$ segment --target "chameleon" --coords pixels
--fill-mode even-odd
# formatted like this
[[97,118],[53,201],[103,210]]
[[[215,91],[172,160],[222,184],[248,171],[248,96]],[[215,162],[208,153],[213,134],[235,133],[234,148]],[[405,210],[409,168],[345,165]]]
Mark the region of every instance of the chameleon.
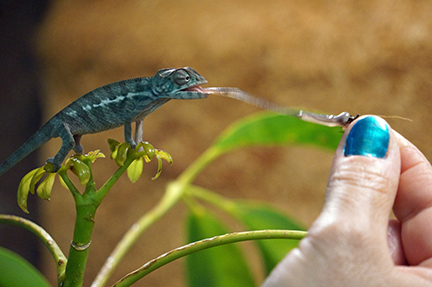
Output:
[[[80,143],[82,135],[92,134],[124,126],[124,139],[134,149],[142,139],[142,131],[143,119],[158,108],[172,99],[200,99],[205,98],[209,95],[199,86],[207,83],[206,79],[190,67],[184,67],[175,69],[161,69],[152,77],[142,77],[115,82],[95,89],[80,97],[55,115],[44,125],[27,141],[6,159],[0,166],[0,176],[2,175],[32,152],[51,139],[59,137],[63,140],[61,148],[53,158],[49,158],[46,162],[53,164],[53,172],[58,171],[67,155],[72,149],[78,154],[83,154],[83,147]],[[132,136],[132,122],[136,123],[135,136]]]
[[[345,112],[335,116],[331,115],[324,115],[293,108],[285,108],[249,94],[237,88],[218,87],[202,88],[201,85],[206,84],[207,80],[190,67],[184,67],[176,69],[161,69],[152,77],[143,77],[120,81],[103,86],[93,90],[79,98],[55,115],[28,140],[0,165],[0,176],[2,175],[36,149],[51,139],[59,136],[62,140],[62,146],[53,158],[49,158],[46,162],[53,165],[53,172],[58,171],[67,155],[72,149],[78,154],[83,154],[83,147],[80,143],[81,137],[86,134],[92,134],[123,126],[125,141],[130,144],[132,148],[136,148],[137,144],[142,141],[142,125],[145,117],[171,99],[202,99],[211,94],[226,96],[266,109],[290,116],[294,116],[306,121],[328,126],[339,126],[346,128],[358,115],[354,117]],[[135,134],[132,138],[132,122],[136,123]]]

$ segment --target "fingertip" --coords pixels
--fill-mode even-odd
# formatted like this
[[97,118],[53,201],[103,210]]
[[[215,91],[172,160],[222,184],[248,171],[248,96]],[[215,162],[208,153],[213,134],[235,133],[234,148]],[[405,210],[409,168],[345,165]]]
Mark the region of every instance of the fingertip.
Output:
[[344,151],[345,156],[357,155],[370,157],[385,158],[387,153],[390,139],[390,130],[386,121],[381,118],[374,116],[366,116],[359,119],[353,124],[345,140]]
[[[359,226],[380,226],[379,228],[387,227],[388,221],[388,215],[391,210],[397,189],[400,167],[400,161],[399,148],[393,132],[385,120],[375,116],[363,116],[356,120],[347,129],[336,152],[329,178],[324,213],[330,211],[335,220],[352,220]],[[379,218],[379,223],[375,220]]]

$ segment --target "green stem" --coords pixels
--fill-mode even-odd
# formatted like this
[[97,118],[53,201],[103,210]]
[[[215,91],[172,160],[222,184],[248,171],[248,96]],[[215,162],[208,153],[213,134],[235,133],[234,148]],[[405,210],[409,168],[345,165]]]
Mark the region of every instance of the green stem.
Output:
[[194,185],[190,185],[188,189],[188,194],[205,201],[221,209],[230,214],[232,214],[235,210],[237,207],[236,203],[231,200],[228,199],[221,195],[211,191],[199,186]]
[[57,244],[51,236],[41,227],[35,223],[21,217],[10,215],[0,215],[0,223],[8,224],[17,226],[26,229],[36,235],[43,243],[46,246],[53,257],[57,266],[57,277],[59,282],[63,279],[66,267],[67,259]]
[[70,247],[66,272],[66,279],[63,286],[82,286],[86,264],[89,252],[89,248],[91,241],[91,237],[95,222],[94,221],[97,206],[83,200],[81,204],[76,201],[76,218],[73,239]]
[[[202,170],[212,161],[220,155],[220,152],[214,148],[209,148],[180,175],[177,180],[169,185],[164,196],[158,204],[151,210],[140,218],[129,230],[123,237],[111,254],[98,274],[91,287],[99,287],[105,285],[107,281],[112,274],[119,263],[137,240],[147,228],[168,212],[179,200],[184,194],[187,189],[186,187],[192,182],[199,173]],[[97,195],[101,195],[105,193],[104,189],[112,186],[110,178],[105,185],[98,191]],[[125,171],[130,163],[126,160],[125,164],[126,168],[120,168],[112,178],[116,180],[118,172],[120,174]]]
[[79,191],[71,181],[67,175],[67,171],[66,169],[64,170],[60,170],[59,169],[58,174],[62,179],[64,183],[65,183],[72,195],[74,199],[75,200],[81,196],[80,192]]
[[[100,271],[92,284],[92,287],[99,287],[105,285],[107,281],[126,254],[145,230],[163,216],[176,204],[186,191],[188,186],[205,167],[220,155],[220,151],[215,148],[209,148],[182,173],[175,182],[171,183],[167,188],[166,192],[160,202],[152,209],[138,220],[123,237],[111,254]],[[103,197],[112,185],[131,163],[127,160],[123,166],[101,187],[96,196]]]
[[210,147],[200,156],[185,170],[183,172],[178,178],[176,181],[183,182],[181,183],[187,184],[192,183],[198,174],[214,160],[221,155],[221,153],[218,149],[214,147]]
[[280,230],[259,230],[257,231],[252,231],[231,233],[202,240],[174,249],[148,262],[138,269],[130,273],[114,284],[113,286],[122,287],[129,286],[153,271],[175,260],[195,252],[214,247],[226,244],[249,240],[272,239],[295,239],[300,240],[306,236],[306,232],[302,231]]
[[[83,285],[84,274],[89,252],[89,248],[91,243],[91,237],[95,222],[94,220],[96,211],[100,203],[95,201],[93,198],[95,193],[95,186],[92,175],[90,175],[90,179],[86,186],[84,193],[80,194],[78,191],[71,183],[65,171],[61,176],[70,189],[75,201],[76,211],[75,227],[73,237],[69,251],[68,262],[66,269],[64,282],[59,283],[61,286],[70,287],[79,287]],[[90,162],[86,162],[86,164],[90,167]]]
[[179,200],[183,194],[184,186],[181,184],[174,182],[169,184],[163,197],[156,206],[144,215],[135,223],[132,226],[124,236],[110,255],[91,286],[94,287],[99,287],[105,285],[110,276],[129,250],[145,230],[168,212]]
[[99,203],[100,204],[108,192],[121,176],[127,169],[133,161],[136,158],[128,157],[123,166],[120,166],[117,170],[104,184],[93,196],[94,201]]

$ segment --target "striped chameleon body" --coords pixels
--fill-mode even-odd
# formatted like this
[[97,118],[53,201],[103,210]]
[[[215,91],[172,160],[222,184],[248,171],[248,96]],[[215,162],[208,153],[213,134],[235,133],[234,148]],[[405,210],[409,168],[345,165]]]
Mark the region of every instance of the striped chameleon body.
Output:
[[[125,139],[134,149],[142,139],[142,122],[146,116],[171,99],[198,99],[205,98],[209,95],[199,86],[208,82],[192,68],[186,67],[177,69],[161,69],[152,77],[130,79],[109,84],[96,89],[82,96],[55,115],[26,142],[11,155],[5,162],[0,165],[0,176],[10,169],[29,154],[52,138],[61,137],[62,145],[59,151],[54,157],[46,160],[54,165],[54,171],[58,170],[66,156],[72,149],[79,154],[83,154],[83,146],[79,143],[82,135],[96,133],[123,126]],[[136,122],[135,138],[132,135],[132,122]]]

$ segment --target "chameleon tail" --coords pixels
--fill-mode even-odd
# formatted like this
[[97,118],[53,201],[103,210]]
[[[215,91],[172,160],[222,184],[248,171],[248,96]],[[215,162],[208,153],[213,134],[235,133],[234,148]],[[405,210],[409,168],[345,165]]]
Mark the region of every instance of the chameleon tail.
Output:
[[52,138],[51,135],[53,126],[49,122],[40,129],[28,140],[11,155],[0,165],[0,176],[2,175],[32,152],[38,148]]

